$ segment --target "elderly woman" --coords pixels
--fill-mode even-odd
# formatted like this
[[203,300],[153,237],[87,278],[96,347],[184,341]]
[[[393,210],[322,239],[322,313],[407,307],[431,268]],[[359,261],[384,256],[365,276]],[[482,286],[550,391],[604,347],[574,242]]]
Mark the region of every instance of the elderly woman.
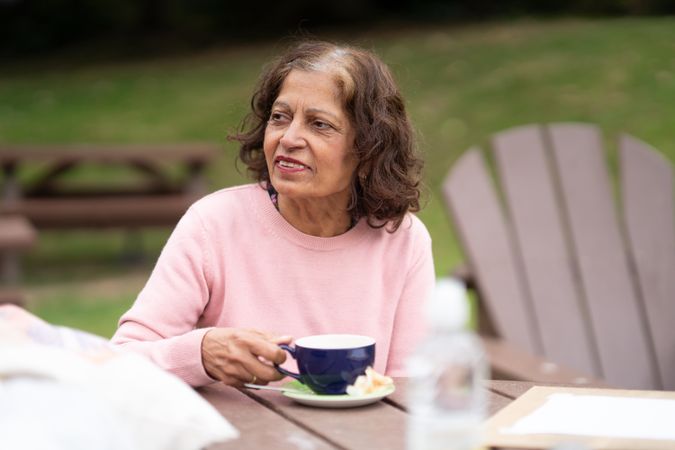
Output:
[[284,363],[286,356],[277,344],[290,342],[295,337],[326,333],[347,333],[373,336],[377,341],[376,370],[394,376],[403,376],[406,357],[424,333],[422,305],[435,281],[430,237],[424,225],[411,213],[419,210],[419,182],[421,162],[415,152],[412,129],[401,96],[389,70],[372,52],[321,42],[305,42],[295,46],[268,67],[262,75],[252,99],[252,110],[235,139],[240,142],[240,157],[257,183],[220,190],[194,203],[179,222],[166,245],[151,276],[132,308],[122,316],[112,342],[144,354],[195,387],[217,381],[236,386],[249,382],[266,383],[283,377],[272,365]]

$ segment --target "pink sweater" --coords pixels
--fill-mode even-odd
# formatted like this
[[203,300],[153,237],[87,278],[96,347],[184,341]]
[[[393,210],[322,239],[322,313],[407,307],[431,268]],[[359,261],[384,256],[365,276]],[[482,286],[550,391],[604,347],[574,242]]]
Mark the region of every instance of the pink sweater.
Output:
[[214,382],[206,373],[201,362],[201,340],[211,326],[252,328],[297,338],[320,333],[347,333],[369,335],[376,339],[376,371],[394,376],[403,376],[406,358],[425,332],[422,310],[423,303],[433,285],[434,272],[429,233],[419,219],[409,214],[395,233],[369,227],[363,219],[343,235],[326,239],[307,235],[290,226],[274,207],[266,191],[256,184],[220,190],[196,202],[179,222],[165,246],[147,283],[130,310],[122,316],[112,342],[147,355],[159,365],[195,387]]

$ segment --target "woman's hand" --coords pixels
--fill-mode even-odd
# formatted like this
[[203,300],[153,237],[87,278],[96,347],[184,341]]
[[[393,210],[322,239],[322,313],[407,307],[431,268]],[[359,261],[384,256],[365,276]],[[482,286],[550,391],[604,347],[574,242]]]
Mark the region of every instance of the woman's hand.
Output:
[[231,386],[241,386],[245,383],[266,384],[271,381],[279,380],[285,376],[275,369],[272,363],[281,364],[286,360],[286,353],[276,344],[289,343],[293,340],[288,336],[278,337],[255,330],[232,328],[215,328],[205,333],[201,347],[202,361],[207,374],[211,377]]

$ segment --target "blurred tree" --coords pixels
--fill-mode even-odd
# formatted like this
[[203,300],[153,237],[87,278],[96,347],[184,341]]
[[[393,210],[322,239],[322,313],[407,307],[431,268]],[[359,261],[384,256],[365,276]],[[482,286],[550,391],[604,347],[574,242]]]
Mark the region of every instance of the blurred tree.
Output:
[[289,2],[259,1],[254,4],[246,2],[227,2],[220,0],[0,0],[0,57],[40,54],[83,42],[108,41],[122,51],[142,51],[148,43],[151,51],[159,46],[170,47],[177,45],[191,47],[227,38],[249,39],[292,34],[304,29],[314,31],[325,25],[355,25],[389,19],[422,21],[437,20],[479,20],[487,18],[524,15],[583,14],[601,15],[634,14],[675,14],[675,0],[552,0],[543,2],[538,0],[365,0],[342,0],[338,2],[319,2],[304,0]]

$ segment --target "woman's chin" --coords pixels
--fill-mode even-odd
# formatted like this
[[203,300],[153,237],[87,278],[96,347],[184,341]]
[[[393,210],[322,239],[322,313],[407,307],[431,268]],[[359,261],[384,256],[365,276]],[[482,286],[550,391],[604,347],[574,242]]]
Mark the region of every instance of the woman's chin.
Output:
[[298,196],[302,197],[307,191],[307,185],[299,180],[292,180],[285,177],[273,177],[271,181],[274,187],[278,194],[292,198]]

